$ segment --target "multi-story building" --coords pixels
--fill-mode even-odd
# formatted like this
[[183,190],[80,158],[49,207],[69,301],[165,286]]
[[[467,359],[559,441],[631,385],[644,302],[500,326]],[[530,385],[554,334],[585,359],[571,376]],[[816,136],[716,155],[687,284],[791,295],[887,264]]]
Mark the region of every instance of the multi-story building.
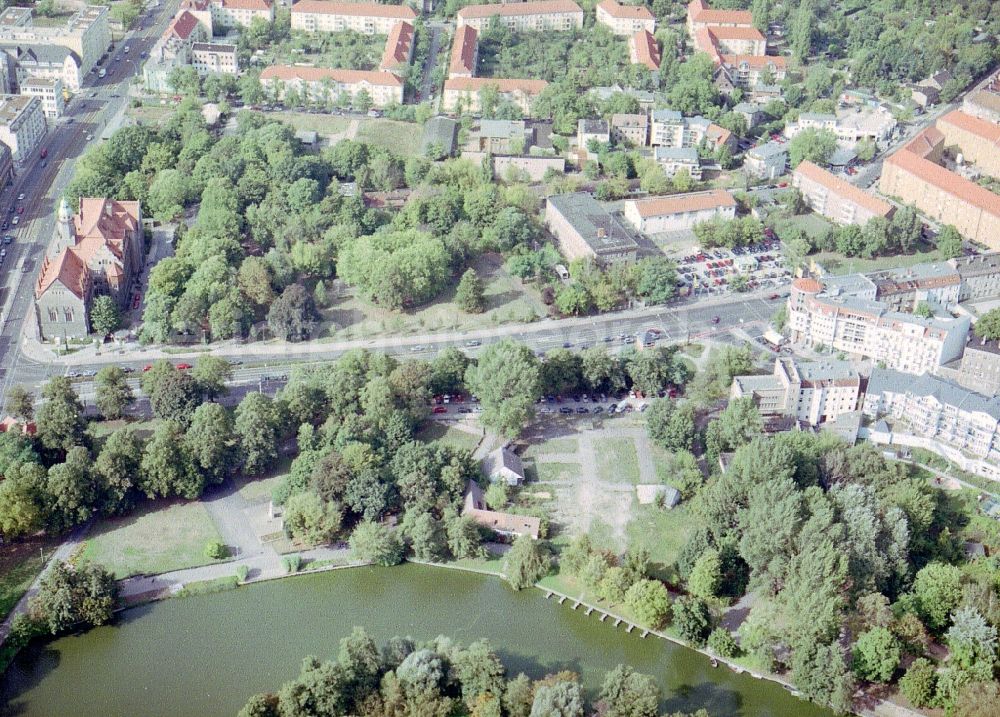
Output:
[[787,171],[788,155],[787,144],[773,141],[754,147],[746,152],[743,167],[752,176],[761,179],[771,180],[783,175]]
[[803,362],[789,357],[782,357],[775,360],[774,370],[771,375],[734,377],[730,391],[730,399],[750,396],[763,416],[790,416],[813,427],[836,420],[841,416],[858,410],[861,393],[861,377],[848,361]]
[[945,308],[959,304],[961,278],[958,272],[947,262],[922,264],[870,273],[867,277],[876,285],[876,298],[890,309],[897,311],[913,311],[922,301]]
[[697,150],[693,147],[671,147],[659,146],[654,148],[654,160],[661,166],[668,177],[672,177],[682,169],[686,169],[694,180],[700,181],[702,177],[702,170],[699,156]]
[[150,92],[164,93],[176,90],[169,83],[170,76],[174,69],[192,64],[192,49],[194,44],[204,41],[208,36],[204,27],[192,13],[187,10],[180,10],[150,50],[149,57],[143,68],[144,83]]
[[[57,79],[70,91],[78,91],[82,85],[83,77],[80,58],[75,52],[66,47],[59,45],[33,44],[0,44],[0,48],[7,57],[7,61],[13,67],[17,85],[23,82],[30,77]],[[7,89],[13,92],[14,87],[10,85]]]
[[19,45],[57,45],[71,50],[80,58],[81,74],[85,76],[107,51],[111,43],[108,6],[100,5],[86,5],[71,16],[65,24],[54,26],[34,26],[31,11],[26,8],[9,7],[0,14],[0,43]]
[[540,0],[531,2],[470,5],[461,8],[457,14],[457,26],[469,25],[481,32],[487,27],[491,19],[495,17],[510,30],[518,32],[531,31],[565,31],[582,28],[583,24],[583,11],[573,0]]
[[707,191],[637,200],[627,200],[624,205],[623,214],[635,228],[648,234],[683,230],[692,228],[695,224],[716,219],[731,219],[735,217],[736,201],[727,191],[715,189]]
[[200,76],[212,73],[239,75],[239,66],[236,45],[215,43],[202,43],[198,42],[191,45],[191,63]]
[[955,110],[937,119],[936,126],[944,136],[945,146],[957,146],[965,161],[974,163],[983,173],[993,177],[1000,177],[1000,124],[996,124],[965,113],[960,110]]
[[326,0],[300,0],[291,7],[291,29],[309,32],[338,32],[349,30],[364,34],[378,34],[387,35],[398,22],[406,22],[412,24],[418,15],[409,5],[391,5],[371,3],[333,2]]
[[593,142],[603,145],[607,145],[610,141],[611,136],[608,122],[602,119],[592,119],[582,118],[578,120],[577,141],[578,150],[583,157],[588,157],[591,153],[588,147]]
[[393,26],[388,35],[379,69],[383,71],[397,71],[409,65],[412,59],[414,50],[414,26],[408,22],[398,22]]
[[690,35],[694,36],[698,29],[709,27],[728,27],[754,29],[752,13],[748,11],[740,11],[711,9],[703,0],[691,0],[687,7],[687,28]]
[[284,97],[287,90],[293,88],[309,101],[322,102],[347,94],[353,99],[361,92],[367,92],[375,107],[383,108],[391,104],[401,104],[403,97],[403,81],[396,75],[390,72],[334,69],[280,65],[265,68],[259,77],[263,87],[280,99]]
[[765,36],[755,28],[719,26],[709,26],[696,31],[694,37],[697,49],[712,55],[755,56],[765,56],[767,48],[767,42]]
[[939,370],[939,375],[957,381],[960,385],[986,395],[992,396],[1000,393],[1000,343],[983,339],[970,332],[969,340],[960,359]]
[[12,153],[10,149],[6,144],[0,143],[0,185],[5,184],[12,181],[14,177],[14,167]]
[[888,218],[894,212],[892,205],[858,188],[807,160],[800,163],[793,173],[793,186],[799,189],[805,202],[812,210],[838,224],[866,224],[871,218],[878,217]]
[[478,60],[478,31],[470,25],[464,25],[457,28],[453,42],[449,67],[448,78],[466,77],[465,78],[475,77]]
[[611,133],[616,143],[640,147],[648,145],[649,136],[649,116],[643,112],[636,114],[613,114],[611,120]]
[[480,122],[480,127],[473,135],[472,141],[474,145],[475,151],[491,154],[521,154],[529,148],[534,136],[533,130],[522,120],[489,120],[485,119]]
[[64,198],[60,205],[56,226],[56,235],[50,245],[35,287],[35,309],[41,336],[46,339],[82,337],[89,332],[89,312],[94,295],[110,295],[123,310],[128,305],[130,288],[140,275],[144,260],[144,244],[141,209],[138,201],[120,201],[102,198],[81,198],[79,214],[73,215]]
[[595,9],[597,23],[607,26],[614,35],[629,36],[643,30],[651,33],[655,32],[656,21],[651,11],[644,5],[626,5],[620,4],[614,0],[602,0]]
[[456,77],[445,80],[442,105],[443,110],[447,112],[456,112],[463,111],[476,113],[480,111],[480,92],[487,87],[496,87],[501,98],[517,105],[526,116],[530,115],[533,102],[548,84],[545,80],[498,78]]
[[631,63],[642,65],[654,73],[658,73],[662,59],[660,48],[653,34],[647,30],[640,30],[629,37],[628,43]]
[[198,20],[208,38],[213,37],[214,33],[212,10],[212,6],[213,0],[182,0],[178,9],[178,14],[182,11],[187,11]]
[[998,83],[997,91],[991,91],[987,89],[982,89],[970,93],[963,99],[962,110],[967,114],[991,122],[1000,124],[1000,83]]
[[938,367],[959,357],[964,346],[970,322],[969,317],[951,318],[927,318],[891,311],[882,303],[835,290],[826,291],[823,284],[813,279],[802,278],[794,280],[788,302],[788,324],[793,340],[815,346],[823,346],[852,355],[870,358],[890,368],[914,374],[937,371]]
[[895,153],[885,160],[879,186],[882,193],[915,205],[920,211],[939,222],[952,225],[966,238],[984,244],[994,250],[1000,249],[1000,197],[986,189],[941,166],[945,136],[937,127],[929,127]]
[[63,85],[59,78],[30,77],[20,84],[21,95],[38,97],[42,104],[42,110],[45,117],[51,119],[57,119],[62,116],[65,110],[65,100],[63,94]]
[[859,106],[852,110],[844,110],[836,114],[820,113],[802,113],[796,121],[788,124],[784,132],[786,136],[793,137],[807,129],[826,130],[835,134],[840,145],[844,147],[852,148],[859,142],[865,140],[883,145],[890,140],[898,123],[890,112],[882,107],[872,108]]
[[941,444],[964,455],[974,457],[995,465],[1000,461],[1000,436],[997,429],[1000,424],[1000,398],[984,395],[964,388],[953,382],[928,374],[916,377],[888,369],[875,368],[870,377],[863,406],[864,413],[873,418],[887,416],[895,421],[893,432],[904,433]]
[[768,56],[766,38],[753,25],[751,13],[743,11],[710,10],[702,0],[693,0],[688,6],[687,28],[696,50],[708,54],[716,67],[715,83],[722,91],[729,93],[738,88],[753,90],[758,85],[771,85],[785,78],[787,63],[784,56]]
[[948,263],[957,271],[961,279],[959,294],[959,302],[974,301],[986,298],[992,298],[1000,296],[1000,253],[989,253],[987,254],[976,254],[949,259]]
[[700,146],[704,141],[710,149],[715,150],[724,145],[732,148],[735,139],[730,131],[700,116],[688,118],[682,116],[680,112],[672,110],[655,110],[651,116],[650,144],[654,146],[684,148]]
[[717,61],[716,85],[728,94],[734,87],[750,91],[752,100],[763,99],[766,93],[769,97],[780,96],[780,89],[774,84],[785,79],[787,74],[787,61],[784,56],[756,55],[720,55]]
[[577,259],[592,259],[602,265],[635,262],[639,246],[632,233],[620,219],[609,212],[589,194],[580,193],[551,196],[546,200],[545,221],[550,232],[556,237],[560,250],[569,263]]
[[232,29],[249,27],[255,19],[260,19],[270,24],[274,22],[275,16],[275,8],[272,0],[211,0],[211,16],[213,29],[227,31]]
[[22,169],[27,160],[40,144],[46,133],[46,122],[41,100],[37,97],[26,95],[1,95],[0,100],[0,141],[10,148],[15,169]]

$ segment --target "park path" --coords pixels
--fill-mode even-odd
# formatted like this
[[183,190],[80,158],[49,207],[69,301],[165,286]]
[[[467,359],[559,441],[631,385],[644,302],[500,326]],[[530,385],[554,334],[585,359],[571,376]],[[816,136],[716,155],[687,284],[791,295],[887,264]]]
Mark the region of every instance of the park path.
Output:
[[233,480],[229,479],[221,486],[208,492],[202,499],[204,505],[215,524],[230,553],[239,557],[277,556],[273,548],[260,542],[246,511],[252,506],[240,492]]

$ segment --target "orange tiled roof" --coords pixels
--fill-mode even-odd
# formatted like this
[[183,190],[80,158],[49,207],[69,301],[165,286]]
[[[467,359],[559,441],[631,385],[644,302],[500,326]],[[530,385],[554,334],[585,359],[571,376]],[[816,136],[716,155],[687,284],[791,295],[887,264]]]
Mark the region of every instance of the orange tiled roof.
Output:
[[97,236],[106,240],[119,241],[123,239],[126,233],[137,230],[140,214],[139,201],[120,201],[101,198],[80,198],[80,212],[74,217],[75,231],[79,237]]
[[736,201],[729,192],[719,189],[689,194],[660,197],[635,201],[636,209],[641,217],[660,216],[686,212],[691,212],[720,207],[735,207]]
[[402,86],[403,82],[399,77],[390,72],[337,69],[280,65],[274,65],[264,69],[260,76],[261,81],[272,80],[287,81],[298,80],[304,82],[319,82],[327,78],[336,82],[351,84],[366,82],[371,85],[383,85],[397,87]]
[[583,13],[582,8],[571,0],[540,0],[536,2],[470,5],[460,9],[457,16],[461,19],[474,19],[491,17],[496,15],[505,17],[527,15],[540,15],[558,13]]
[[765,41],[766,37],[755,28],[750,27],[712,26],[706,28],[710,34],[719,40],[744,40]]
[[819,293],[823,288],[823,284],[813,278],[798,278],[793,281],[793,287],[805,293]]
[[183,9],[172,21],[168,27],[165,34],[172,35],[184,40],[188,39],[199,24],[197,18],[188,11]]
[[732,132],[711,122],[706,133],[708,137],[714,140],[719,145],[728,143],[732,136]]
[[500,92],[512,92],[519,91],[529,95],[536,95],[540,93],[547,87],[548,83],[543,80],[527,79],[459,77],[447,79],[444,86],[444,90],[451,90],[477,92],[489,85],[495,85]]
[[634,34],[630,40],[630,45],[633,52],[633,59],[635,64],[642,64],[646,66],[651,70],[655,71],[659,69],[661,58],[660,49],[654,36],[646,30],[640,30]]
[[76,296],[81,299],[85,298],[87,287],[87,274],[85,262],[71,248],[64,248],[53,260],[45,259],[36,285],[35,294],[36,298],[41,297],[56,281],[60,281],[64,286]]
[[752,68],[761,69],[773,64],[776,69],[784,70],[787,66],[787,58],[783,56],[753,55],[723,55],[722,59],[727,65],[736,66],[744,62]]
[[983,120],[956,109],[941,117],[937,120],[937,124],[949,124],[967,132],[971,133],[997,146],[1000,152],[1000,125]]
[[902,148],[923,158],[933,152],[937,145],[944,141],[944,134],[934,126],[930,126],[921,132],[916,136]]
[[746,11],[715,10],[707,7],[702,0],[692,0],[688,6],[688,16],[695,22],[715,25],[728,24],[752,26],[753,22],[752,12]]
[[464,24],[456,30],[455,36],[452,48],[449,70],[450,74],[475,73],[475,59],[478,40],[478,33],[475,28]]
[[654,16],[648,8],[643,5],[624,5],[620,4],[614,0],[603,0],[597,6],[613,17],[619,19],[646,20],[653,20]]
[[795,173],[800,174],[825,187],[830,191],[860,206],[864,207],[876,215],[883,216],[890,214],[893,208],[890,204],[869,194],[807,160],[800,163],[796,168]]
[[953,196],[995,216],[1000,218],[1000,197],[986,189],[913,152],[909,151],[904,147],[885,161],[918,177],[924,181]]
[[414,26],[407,22],[400,22],[394,25],[388,36],[380,66],[381,70],[389,70],[399,65],[406,64],[410,56],[410,50],[414,36]]
[[321,14],[355,16],[366,16],[388,18],[395,18],[400,20],[413,21],[417,16],[417,12],[407,5],[389,5],[370,3],[333,2],[326,0],[301,0],[292,6],[291,13]]

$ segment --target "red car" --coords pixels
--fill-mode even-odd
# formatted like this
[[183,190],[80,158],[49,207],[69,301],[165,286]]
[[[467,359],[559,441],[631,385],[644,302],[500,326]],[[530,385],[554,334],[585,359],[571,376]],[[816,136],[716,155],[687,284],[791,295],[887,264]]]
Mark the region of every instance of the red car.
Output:
[[24,212],[24,207],[22,206],[18,206],[16,210],[19,215],[23,214]]
[[778,185],[779,188],[787,188],[788,186],[788,182],[780,182]]
[[150,371],[153,367],[151,364],[143,367],[142,371],[145,372],[146,372]]
[[192,368],[193,368],[191,364],[185,363],[179,363],[181,364],[177,364],[176,368],[180,370],[188,370]]
[[443,414],[447,413],[447,407],[443,406],[444,405],[435,406],[431,411],[435,414]]

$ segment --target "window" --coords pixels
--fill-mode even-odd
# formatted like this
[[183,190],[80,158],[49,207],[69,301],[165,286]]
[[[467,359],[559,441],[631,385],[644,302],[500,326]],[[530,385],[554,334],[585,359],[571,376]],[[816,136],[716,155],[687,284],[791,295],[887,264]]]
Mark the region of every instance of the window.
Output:
[[50,307],[48,310],[49,321],[53,323],[58,322],[58,313],[56,309]]
[[74,318],[73,313],[73,309],[66,306],[63,310],[64,316],[64,320],[68,323],[73,322]]

